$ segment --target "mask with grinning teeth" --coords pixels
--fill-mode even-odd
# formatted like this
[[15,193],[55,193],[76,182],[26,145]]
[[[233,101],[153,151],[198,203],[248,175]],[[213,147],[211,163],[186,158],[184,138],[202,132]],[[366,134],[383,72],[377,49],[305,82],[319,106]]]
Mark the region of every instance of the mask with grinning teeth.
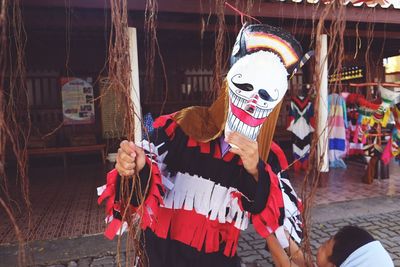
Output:
[[277,105],[283,98],[288,88],[288,75],[294,72],[299,61],[302,51],[300,44],[290,35],[277,28],[268,25],[260,24],[253,25],[244,25],[239,34],[236,40],[231,57],[231,68],[226,77],[229,89],[229,108],[228,115],[225,126],[225,135],[232,131],[238,132],[252,140],[256,139],[263,123],[268,116]]

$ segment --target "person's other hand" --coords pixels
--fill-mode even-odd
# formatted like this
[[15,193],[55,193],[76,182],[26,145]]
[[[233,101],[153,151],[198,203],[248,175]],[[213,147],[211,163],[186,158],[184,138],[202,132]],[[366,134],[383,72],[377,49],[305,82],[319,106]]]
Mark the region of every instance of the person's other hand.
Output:
[[259,159],[258,142],[251,140],[237,132],[231,132],[226,138],[225,136],[225,141],[232,145],[230,151],[240,156],[244,167],[248,173],[252,175],[258,181],[258,169],[257,167]]
[[137,146],[131,141],[124,140],[120,143],[120,147],[118,150],[115,167],[121,176],[131,176],[141,171],[146,163],[146,157],[143,149]]

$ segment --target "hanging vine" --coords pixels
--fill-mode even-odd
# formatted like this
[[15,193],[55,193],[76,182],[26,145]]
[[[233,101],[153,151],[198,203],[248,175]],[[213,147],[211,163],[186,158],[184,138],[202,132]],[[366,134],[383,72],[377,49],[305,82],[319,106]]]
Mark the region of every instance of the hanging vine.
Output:
[[6,156],[12,156],[11,153],[16,159],[16,175],[15,180],[19,187],[28,218],[28,228],[30,228],[31,208],[31,204],[29,198],[29,184],[27,166],[27,145],[30,129],[30,120],[27,93],[25,82],[25,55],[26,35],[22,17],[20,0],[11,1],[5,0],[1,0],[0,5],[0,82],[0,193],[0,206],[5,212],[13,227],[19,245],[18,266],[26,266],[28,263],[26,251],[26,240],[16,220],[16,214],[15,210],[20,210],[15,207],[16,202],[12,200],[8,188],[8,182],[6,170]]

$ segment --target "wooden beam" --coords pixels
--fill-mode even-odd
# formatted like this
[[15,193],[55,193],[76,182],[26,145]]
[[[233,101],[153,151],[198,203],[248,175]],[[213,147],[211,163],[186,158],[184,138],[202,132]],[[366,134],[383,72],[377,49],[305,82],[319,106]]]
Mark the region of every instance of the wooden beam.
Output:
[[[189,23],[165,22],[158,21],[157,30],[172,30],[200,32],[201,28],[201,24]],[[385,40],[394,39],[400,39],[400,31],[387,31],[375,30],[372,35],[374,39],[387,39]],[[304,27],[296,26],[298,27],[286,26],[282,26],[282,28],[291,33],[295,35],[305,35],[309,36],[313,33],[313,29],[310,27]],[[343,36],[353,37],[357,37],[365,38],[371,35],[366,30],[358,30],[358,32],[354,29],[346,29]],[[131,21],[132,25],[138,28],[143,28],[143,21]],[[239,29],[235,26],[227,25],[227,31],[230,32],[237,33]],[[209,25],[203,30],[208,31],[215,31],[217,25]]]
[[[320,16],[324,7],[324,4],[309,4],[303,1],[305,3],[281,2],[265,2],[255,3],[252,10],[248,13],[256,17],[271,18],[302,19],[308,20],[318,19]],[[359,7],[355,7],[348,5],[345,11],[345,20],[357,22],[367,22],[393,24],[400,24],[400,9],[388,8],[385,9],[380,7],[372,8],[365,6]],[[189,14],[215,14],[215,6],[209,2],[214,3],[213,1],[192,0],[170,0],[166,1],[158,1],[158,12],[167,12]],[[79,8],[103,9],[109,7],[108,1],[90,0],[69,0],[68,2],[70,7]],[[23,5],[27,7],[60,7],[65,8],[65,0],[23,0]],[[129,10],[133,10],[144,11],[146,4],[145,0],[128,1],[128,6]],[[224,14],[229,15],[238,15],[227,7]],[[337,17],[337,13],[331,13],[327,19],[331,20]],[[200,4],[202,1],[202,7]]]

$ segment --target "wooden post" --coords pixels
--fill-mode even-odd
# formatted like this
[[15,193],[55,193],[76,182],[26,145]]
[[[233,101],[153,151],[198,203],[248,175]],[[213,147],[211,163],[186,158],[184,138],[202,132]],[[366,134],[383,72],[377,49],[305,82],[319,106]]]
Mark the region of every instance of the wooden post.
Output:
[[131,68],[131,97],[134,105],[135,117],[135,131],[134,135],[135,139],[135,143],[141,142],[142,138],[142,123],[141,125],[142,115],[140,101],[139,73],[137,45],[137,33],[136,28],[129,27],[128,31],[129,39],[129,52]]
[[[319,139],[318,148],[318,165],[322,167],[320,167],[321,177],[324,177],[324,173],[326,173],[329,171],[328,148],[328,71],[327,38],[327,34],[322,34],[317,40],[317,42],[320,42],[320,55],[317,55],[316,60],[317,58],[316,66],[320,71],[316,73],[320,73],[320,88],[316,89],[320,91],[319,106],[318,105],[319,111],[318,122],[317,126]],[[319,161],[322,160],[322,162]]]

